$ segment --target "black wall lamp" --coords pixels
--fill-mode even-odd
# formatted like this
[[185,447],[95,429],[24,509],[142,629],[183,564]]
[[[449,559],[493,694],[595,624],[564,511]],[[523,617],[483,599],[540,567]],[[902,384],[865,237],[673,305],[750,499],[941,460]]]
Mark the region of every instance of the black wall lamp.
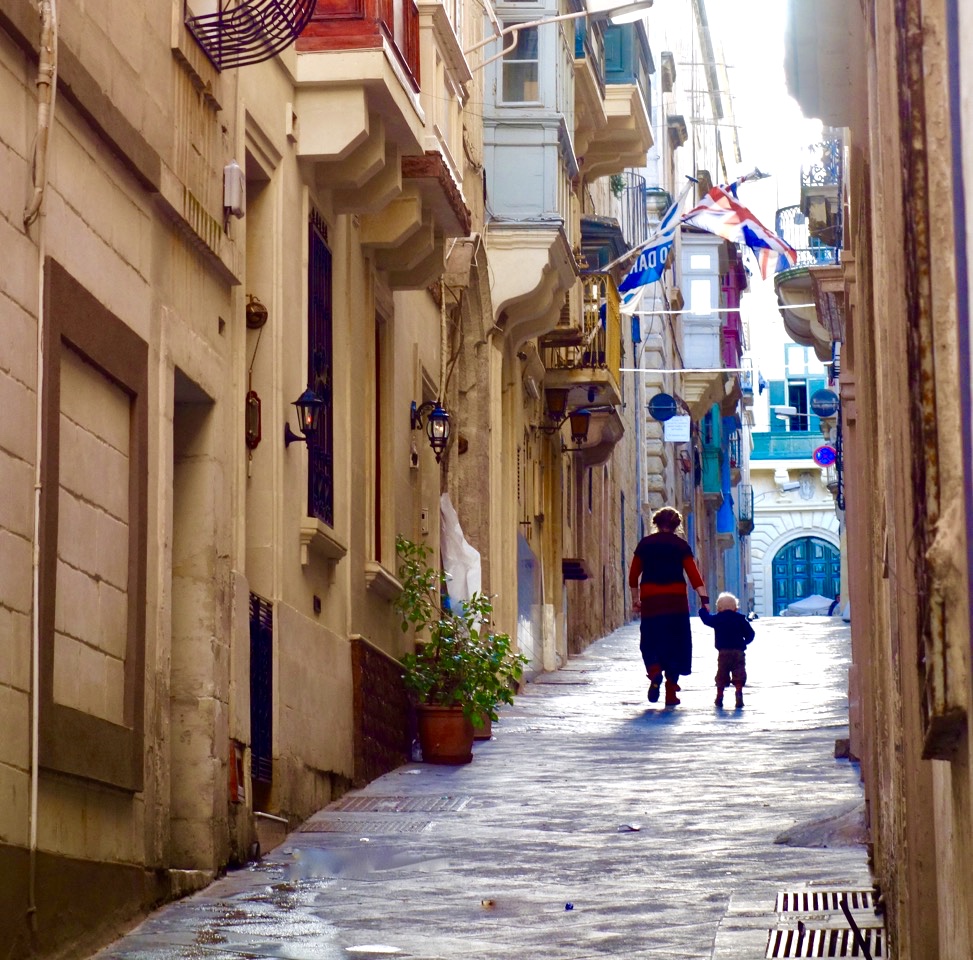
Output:
[[547,388],[545,391],[545,397],[548,417],[556,427],[560,427],[567,415],[567,410],[568,390],[563,388]]
[[545,391],[546,413],[549,423],[544,425],[534,425],[534,429],[549,434],[559,433],[565,420],[569,420],[571,429],[571,440],[579,447],[587,441],[591,412],[588,408],[577,408],[568,412],[568,402],[569,390],[564,388],[547,388]]
[[571,440],[579,447],[587,441],[591,414],[588,409],[583,408],[572,411],[569,416],[571,431]]
[[290,427],[289,422],[285,421],[285,449],[292,442],[299,441],[308,442],[310,438],[317,430],[321,411],[326,403],[309,386],[293,404],[297,408],[299,420],[303,434],[295,434]]
[[437,463],[439,463],[448,441],[450,430],[450,419],[448,413],[438,400],[425,402],[419,406],[413,400],[411,404],[411,430],[423,429],[423,415],[426,419],[425,429],[430,445],[434,451]]

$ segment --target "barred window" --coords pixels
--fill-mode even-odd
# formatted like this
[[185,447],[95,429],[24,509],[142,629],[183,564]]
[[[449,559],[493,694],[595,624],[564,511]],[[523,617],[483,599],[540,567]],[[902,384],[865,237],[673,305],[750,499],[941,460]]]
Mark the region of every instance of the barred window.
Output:
[[318,429],[310,438],[308,444],[309,467],[308,472],[309,493],[308,514],[333,527],[334,523],[333,449],[334,443],[332,400],[333,339],[332,334],[332,267],[331,254],[327,244],[327,228],[320,216],[312,211],[309,224],[308,298],[308,384],[325,404],[321,411]]

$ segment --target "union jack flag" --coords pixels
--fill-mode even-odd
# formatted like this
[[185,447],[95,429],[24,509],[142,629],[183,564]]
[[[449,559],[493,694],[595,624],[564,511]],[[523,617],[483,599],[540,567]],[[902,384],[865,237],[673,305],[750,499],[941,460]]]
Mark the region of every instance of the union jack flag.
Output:
[[773,271],[777,256],[782,256],[792,265],[796,262],[797,253],[787,242],[765,226],[725,188],[717,186],[712,188],[702,200],[682,218],[681,222],[714,234],[734,243],[743,243],[753,251],[759,263],[762,276],[766,279]]

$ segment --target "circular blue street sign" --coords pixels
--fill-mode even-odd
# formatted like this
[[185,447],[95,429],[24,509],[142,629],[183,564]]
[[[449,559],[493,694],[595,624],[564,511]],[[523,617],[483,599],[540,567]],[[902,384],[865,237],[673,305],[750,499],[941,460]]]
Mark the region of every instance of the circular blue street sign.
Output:
[[818,466],[825,467],[832,465],[836,462],[837,456],[835,448],[829,445],[822,445],[814,450],[812,457],[814,461]]
[[810,407],[813,414],[819,417],[825,418],[834,416],[838,410],[839,404],[839,399],[837,394],[832,390],[826,388],[822,388],[814,392],[810,399]]
[[659,393],[650,400],[648,404],[648,409],[651,416],[658,421],[665,422],[677,414],[677,404],[674,397],[666,393]]

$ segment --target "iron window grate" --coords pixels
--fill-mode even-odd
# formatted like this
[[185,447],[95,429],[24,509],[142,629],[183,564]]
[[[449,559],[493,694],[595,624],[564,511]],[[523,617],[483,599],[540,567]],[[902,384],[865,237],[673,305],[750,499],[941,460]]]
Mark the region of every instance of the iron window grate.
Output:
[[874,905],[873,892],[869,889],[839,889],[824,888],[778,892],[775,911],[779,913],[841,913],[841,898],[847,897],[849,909],[853,911],[872,909]]
[[329,810],[349,812],[402,813],[440,813],[461,811],[471,801],[472,797],[460,795],[381,796],[377,795],[345,796],[335,803]]
[[[834,928],[818,929],[786,929],[770,931],[766,958],[855,957],[865,957],[852,930],[846,927],[839,929]],[[886,957],[884,936],[881,929],[867,928],[859,931],[873,959]]]

